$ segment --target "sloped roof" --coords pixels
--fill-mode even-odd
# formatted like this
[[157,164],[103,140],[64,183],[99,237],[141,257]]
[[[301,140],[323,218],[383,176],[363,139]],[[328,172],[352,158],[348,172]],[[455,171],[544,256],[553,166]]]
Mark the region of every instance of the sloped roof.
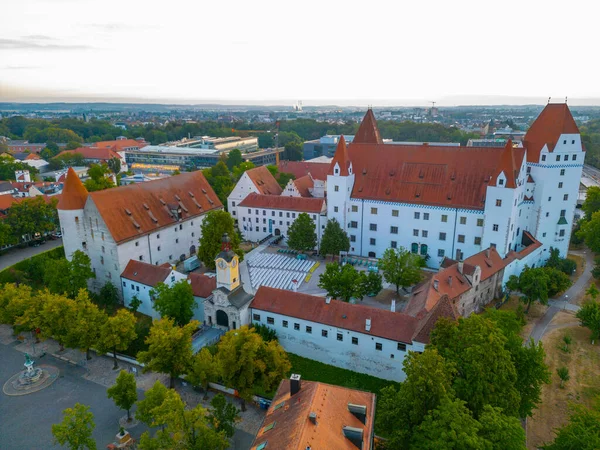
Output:
[[504,147],[498,168],[494,177],[494,184],[497,185],[497,177],[503,172],[506,178],[505,188],[516,188],[518,176],[525,152],[525,149],[521,148],[513,148],[512,140],[509,139]]
[[281,187],[266,166],[260,166],[249,170],[245,172],[257,188],[261,194],[270,195],[280,195],[283,191]]
[[530,127],[527,132],[524,139],[524,145],[527,149],[527,157],[529,162],[539,162],[541,151],[546,144],[550,152],[553,152],[561,134],[579,134],[580,132],[566,103],[548,103]]
[[207,298],[212,295],[212,291],[216,289],[216,277],[210,277],[203,274],[195,273],[188,273],[188,279],[190,282],[194,296],[205,298]]
[[430,343],[430,336],[438,320],[443,317],[456,321],[460,316],[452,302],[447,295],[443,295],[430,312],[422,319],[416,332],[413,338],[415,341],[426,344]]
[[69,168],[67,172],[60,200],[56,209],[63,210],[76,210],[83,209],[89,193],[83,184],[73,169],[74,168]]
[[[284,379],[280,384],[274,398],[252,445],[251,449],[255,450],[257,446],[266,441],[268,442],[266,449],[304,450],[308,448],[317,449],[356,450],[356,445],[346,438],[342,431],[344,425],[363,429],[363,441],[362,450],[371,450],[371,437],[374,427],[375,394],[354,389],[317,382],[301,380],[301,389],[294,395],[290,396],[290,380]],[[348,403],[366,406],[365,424],[348,410]],[[316,413],[317,424],[313,424],[309,419],[310,412]],[[271,423],[276,424],[269,429]]]
[[329,161],[325,163],[320,162],[300,161],[280,161],[278,168],[279,172],[284,173],[292,173],[296,178],[300,178],[309,174],[309,172],[313,179],[320,180],[326,180],[330,165]]
[[30,153],[25,159],[26,160],[40,160],[41,158],[38,154],[34,153]]
[[334,156],[330,164],[328,175],[334,175],[334,169],[336,165],[339,165],[340,171],[339,175],[344,176],[350,175],[349,174],[350,161],[346,144],[343,134],[339,139]]
[[110,148],[83,147],[72,150],[67,150],[60,152],[57,156],[69,155],[76,154],[81,154],[84,159],[92,159],[106,161],[110,160],[111,158],[115,158],[120,159],[120,156],[114,151]]
[[148,145],[148,142],[144,141],[140,141],[133,139],[117,139],[119,140],[106,141],[102,141],[94,143],[92,147],[101,148],[110,148],[114,151],[121,151],[125,148],[134,147],[142,148]]
[[296,188],[302,197],[312,197],[309,190],[310,188],[314,188],[314,182],[310,174],[305,176],[292,180]]
[[325,200],[322,198],[315,198],[295,197],[275,195],[262,195],[254,193],[250,193],[238,206],[241,207],[275,209],[312,213],[321,213],[325,207]]
[[[464,263],[473,266],[479,266],[481,270],[481,281],[485,280],[506,267],[507,263],[500,255],[494,247],[491,247],[483,251],[473,255],[465,260]],[[524,233],[528,233],[525,230]]]
[[121,275],[120,277],[133,281],[152,287],[154,287],[159,283],[165,281],[173,269],[169,264],[164,264],[159,266],[136,260],[130,260]]
[[539,249],[543,244],[536,239],[527,231],[523,231],[521,242],[521,244],[526,247],[517,252],[511,251],[506,255],[505,262],[507,266],[509,264],[516,259],[522,259],[530,254],[537,249]]
[[181,211],[180,219],[185,220],[204,214],[209,211],[222,208],[222,204],[213,190],[208,183],[201,171],[197,171],[146,182],[127,185],[90,193],[89,195],[105,222],[114,240],[120,242],[136,238],[169,225],[175,225],[180,221],[171,213],[171,209],[177,209]]
[[[328,305],[324,298],[296,292],[261,286],[257,291],[255,297],[250,306],[251,308],[280,314],[337,327],[384,338],[408,343],[412,342],[412,336],[417,327],[418,320],[406,314],[335,300],[331,300]],[[371,328],[369,332],[365,330],[366,319],[371,319]]]
[[4,195],[0,195],[0,210],[4,211],[10,209],[13,204],[21,202],[24,199],[19,197],[14,197],[11,195],[6,194]]
[[372,109],[369,108],[366,113],[360,125],[358,130],[354,136],[353,143],[383,144],[383,143]]

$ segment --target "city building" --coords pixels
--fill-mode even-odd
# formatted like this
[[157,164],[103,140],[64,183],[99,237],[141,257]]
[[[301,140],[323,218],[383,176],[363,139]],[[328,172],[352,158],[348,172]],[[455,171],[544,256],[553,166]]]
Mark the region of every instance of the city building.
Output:
[[373,450],[374,425],[376,397],[373,393],[317,382],[303,380],[299,374],[292,374],[290,378],[282,380],[253,443],[250,449],[255,450],[284,449],[289,450],[324,449],[349,450]]
[[121,171],[128,171],[124,155],[112,149],[115,147],[81,147],[73,150],[65,150],[57,155],[59,157],[67,155],[80,154],[83,158],[85,163],[90,164],[92,163],[97,164],[106,164],[110,160],[114,158],[118,159],[121,163]]
[[8,151],[11,153],[29,152],[34,153],[38,153],[46,147],[46,143],[29,143],[28,140],[10,140],[10,138],[7,142]]
[[213,137],[203,136],[190,139],[185,138],[180,141],[169,143],[170,146],[196,148],[200,149],[213,150],[223,153],[227,153],[234,149],[238,149],[243,153],[250,153],[258,150],[258,137],[244,137],[234,136],[217,138]]
[[[305,160],[316,158],[322,156],[333,157],[340,139],[341,135],[327,135],[315,140],[305,141],[303,145],[303,156]],[[346,142],[352,142],[353,136],[347,134],[345,137]]]
[[259,166],[244,172],[238,181],[235,187],[228,197],[228,210],[237,223],[237,205],[250,194],[254,193],[266,195],[280,195],[283,191],[277,181],[268,169],[263,166]]
[[69,169],[58,205],[58,212],[66,256],[70,258],[74,251],[80,250],[89,256],[96,278],[91,280],[91,289],[98,289],[107,282],[120,283],[120,276],[131,259],[157,265],[183,260],[189,255],[195,255],[203,217],[209,211],[222,209],[222,204],[200,171],[188,173],[153,181],[88,193],[76,173]]
[[129,176],[125,176],[121,177],[120,182],[121,185],[125,185],[130,184],[146,182],[164,178],[169,175],[157,175],[138,173],[140,174],[136,174]]

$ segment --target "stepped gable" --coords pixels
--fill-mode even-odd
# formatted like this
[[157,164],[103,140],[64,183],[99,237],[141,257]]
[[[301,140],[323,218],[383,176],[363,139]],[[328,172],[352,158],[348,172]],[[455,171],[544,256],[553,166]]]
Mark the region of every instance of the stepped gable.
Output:
[[276,209],[312,213],[321,213],[325,207],[325,200],[322,198],[281,196],[277,195],[263,195],[252,193],[239,203],[239,207],[274,209]]
[[540,155],[543,148],[546,144],[549,152],[553,152],[561,134],[579,134],[580,132],[566,103],[548,103],[532,124],[525,135],[524,144],[527,150],[527,158],[529,162],[538,163],[540,160]]
[[257,188],[260,194],[271,195],[280,195],[283,191],[283,190],[266,166],[261,166],[248,170],[245,172]]
[[360,125],[358,130],[354,136],[353,143],[383,144],[373,111],[369,108],[366,113]]
[[344,176],[348,176],[349,174],[350,160],[348,155],[348,151],[345,140],[343,134],[339,139],[334,156],[330,164],[329,168],[328,175],[334,175],[334,169],[337,163],[339,165],[340,171],[339,175]]
[[[328,305],[325,298],[321,297],[263,286],[260,286],[250,306],[254,309],[275,313],[336,327],[406,343],[410,343],[418,325],[418,320],[406,314],[357,304],[352,304],[332,299]],[[371,319],[371,328],[369,332],[365,330],[366,319]]]
[[497,178],[503,171],[506,178],[505,188],[516,188],[518,176],[525,152],[524,148],[514,148],[513,145],[512,140],[509,139],[506,144],[502,153],[499,166],[494,181],[496,186],[498,186]]
[[289,161],[285,160],[279,162],[278,169],[280,173],[292,173],[297,179],[310,174],[314,180],[326,180],[330,165],[330,163],[303,161]]
[[59,210],[78,210],[84,208],[88,195],[89,195],[87,190],[73,169],[69,167],[66,178],[57,208]]
[[118,243],[133,239],[168,226],[177,224],[181,221],[202,215],[212,210],[221,209],[223,205],[205,178],[201,171],[196,171],[166,178],[93,192],[88,194],[105,222],[114,240]]

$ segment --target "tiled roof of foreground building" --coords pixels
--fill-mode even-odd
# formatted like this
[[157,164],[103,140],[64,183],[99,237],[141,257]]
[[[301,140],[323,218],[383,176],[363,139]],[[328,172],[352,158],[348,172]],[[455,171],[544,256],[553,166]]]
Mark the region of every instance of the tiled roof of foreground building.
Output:
[[240,207],[257,208],[274,209],[278,209],[311,213],[321,213],[325,207],[325,200],[321,198],[314,198],[296,197],[272,195],[262,195],[254,193],[250,193],[238,206]]
[[280,195],[283,191],[281,187],[270,172],[265,166],[261,166],[248,170],[246,173],[257,188],[261,194],[270,195]]
[[74,168],[69,168],[66,175],[66,178],[60,198],[57,209],[62,210],[78,210],[83,209],[88,196],[88,192],[87,190],[73,169]]

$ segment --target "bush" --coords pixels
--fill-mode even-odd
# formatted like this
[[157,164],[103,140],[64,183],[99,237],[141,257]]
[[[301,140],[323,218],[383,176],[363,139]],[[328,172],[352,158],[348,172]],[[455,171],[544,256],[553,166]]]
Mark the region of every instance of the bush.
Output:
[[0,272],[0,284],[9,283],[26,283],[35,288],[39,288],[43,287],[43,281],[45,272],[45,268],[52,264],[51,261],[65,258],[64,248],[61,246],[37,255],[19,262],[7,268]]
[[267,326],[263,324],[252,324],[252,328],[254,329],[256,333],[260,335],[262,339],[266,342],[274,341],[278,341],[278,339],[276,331]]

